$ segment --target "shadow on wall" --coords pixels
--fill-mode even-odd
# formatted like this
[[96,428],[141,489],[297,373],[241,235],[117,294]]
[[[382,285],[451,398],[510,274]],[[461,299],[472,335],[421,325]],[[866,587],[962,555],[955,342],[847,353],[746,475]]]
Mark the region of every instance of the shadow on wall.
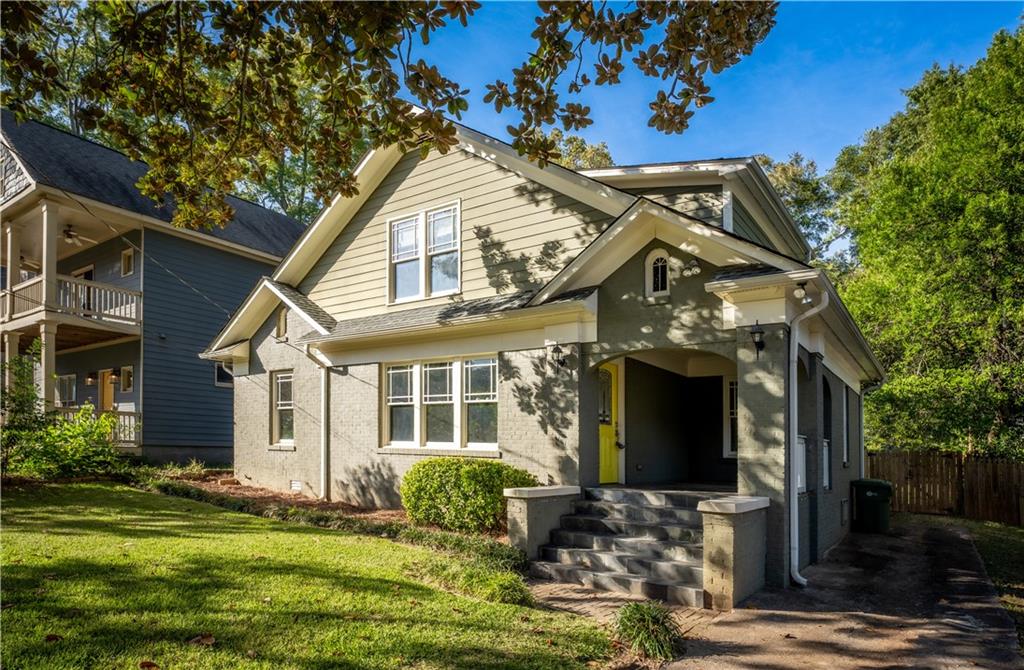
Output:
[[399,489],[401,477],[390,462],[374,458],[354,467],[347,467],[341,477],[333,477],[332,490],[339,499],[361,507],[375,509],[394,509],[402,507]]
[[492,228],[488,226],[476,226],[472,230],[478,242],[489,286],[499,293],[539,289],[546,281],[542,278],[552,275],[562,268],[565,244],[558,240],[545,241],[536,255],[530,255],[525,252],[514,254],[508,251],[506,243],[494,236]]
[[[555,466],[562,481],[573,481],[577,477],[578,465],[574,452],[576,446],[575,439],[570,439],[576,425],[575,417],[578,413],[578,386],[576,382],[576,371],[578,367],[578,356],[571,354],[567,356],[565,366],[560,366],[545,354],[529,356],[529,380],[524,379],[522,371],[515,361],[526,361],[525,357],[514,357],[504,356],[499,358],[499,373],[501,382],[512,385],[512,396],[520,413],[533,418],[541,432],[547,437],[548,447],[556,449]],[[534,460],[538,471],[551,471],[552,458],[546,458],[543,462]],[[526,455],[533,453],[550,453],[547,449],[534,449],[526,450]]]

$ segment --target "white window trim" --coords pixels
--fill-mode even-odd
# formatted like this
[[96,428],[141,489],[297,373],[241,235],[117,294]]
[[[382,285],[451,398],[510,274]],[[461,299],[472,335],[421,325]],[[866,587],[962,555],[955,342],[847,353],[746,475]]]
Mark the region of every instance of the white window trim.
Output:
[[[120,277],[127,277],[135,274],[135,257],[134,248],[129,247],[121,252],[121,256]],[[131,268],[129,272],[125,273],[125,258],[131,258]]]
[[[294,404],[295,389],[294,382],[294,370],[290,369],[283,369],[270,372],[271,388],[271,427],[270,442],[272,447],[293,447],[295,443],[294,437],[295,423],[294,419],[295,415]],[[287,439],[280,439],[279,434],[280,427],[279,426],[278,411],[280,410],[278,396],[278,386],[279,380],[282,375],[289,375],[292,386],[292,394],[291,407],[293,419],[293,438]]]
[[62,397],[59,400],[59,407],[72,407],[77,405],[77,374],[65,374],[63,375],[58,375],[57,389],[59,390],[61,380],[71,379],[71,396],[70,401]]
[[[214,370],[214,386],[222,388],[233,388],[233,376],[226,366],[223,361],[215,361]],[[226,373],[232,376],[232,382],[222,382],[218,380],[218,368],[223,368]]]
[[[671,292],[672,276],[672,257],[664,248],[657,248],[650,251],[646,257],[644,265],[644,294],[646,298],[651,299],[661,298],[669,296]],[[662,257],[666,259],[666,285],[664,290],[653,291],[654,261]]]
[[[134,391],[134,365],[128,365],[126,366],[121,366],[119,373],[119,388],[121,393],[128,393]],[[125,373],[126,369],[131,371],[131,385],[126,386],[125,381],[126,377]]]
[[738,439],[737,442],[737,451],[731,451],[731,420],[730,386],[737,383],[737,414],[738,412],[738,386],[737,377],[727,375],[723,377],[723,393],[722,397],[723,417],[723,439],[722,452],[724,458],[735,459],[738,457]]
[[[394,361],[380,364],[382,368],[381,399],[382,449],[412,449],[458,451],[498,451],[498,443],[468,442],[467,404],[498,403],[498,354],[479,354],[466,356],[437,358],[414,361]],[[452,380],[453,425],[457,431],[452,442],[426,442],[426,414],[423,410],[424,405],[423,394],[425,378],[423,373],[425,366],[432,363],[451,363]],[[412,441],[390,441],[390,416],[388,398],[388,370],[393,367],[410,366],[412,370],[412,404],[414,413]],[[495,387],[493,400],[480,400],[466,401],[464,392],[465,361],[484,358],[495,359]]]
[[[398,305],[433,298],[455,295],[461,293],[462,268],[463,257],[461,245],[462,232],[461,209],[461,199],[456,200],[427,207],[397,216],[389,217],[386,221],[386,268],[387,282],[386,305]],[[455,211],[454,233],[455,247],[441,253],[458,253],[456,288],[444,291],[427,292],[430,276],[430,259],[433,254],[429,254],[428,214],[453,207]],[[420,265],[419,289],[416,295],[402,298],[395,298],[392,251],[393,243],[393,225],[416,218],[418,229],[418,252],[416,258]]]

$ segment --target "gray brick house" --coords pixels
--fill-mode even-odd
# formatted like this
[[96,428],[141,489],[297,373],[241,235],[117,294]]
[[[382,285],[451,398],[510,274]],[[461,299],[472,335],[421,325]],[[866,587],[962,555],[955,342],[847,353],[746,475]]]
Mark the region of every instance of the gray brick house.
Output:
[[397,506],[400,479],[414,462],[435,455],[501,460],[534,473],[545,486],[582,487],[590,492],[563,531],[609,531],[611,522],[631,523],[650,513],[673,521],[647,535],[680,546],[693,510],[626,508],[637,501],[601,492],[688,490],[756,496],[765,501],[766,581],[787,584],[793,558],[800,566],[815,561],[848,530],[849,481],[862,474],[861,395],[883,372],[825,274],[805,263],[809,248],[761,169],[749,158],[628,166],[576,172],[552,165],[541,169],[495,139],[459,126],[459,146],[447,154],[381,149],[368,153],[357,170],[359,195],[334,199],[272,274],[260,282],[202,356],[231,365],[235,376],[235,471],[241,482],[371,506]]

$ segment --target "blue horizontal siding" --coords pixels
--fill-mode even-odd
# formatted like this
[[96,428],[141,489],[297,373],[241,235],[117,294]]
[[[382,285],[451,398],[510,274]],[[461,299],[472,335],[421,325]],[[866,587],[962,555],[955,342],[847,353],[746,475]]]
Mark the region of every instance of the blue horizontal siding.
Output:
[[85,383],[88,373],[112,368],[119,373],[122,366],[133,365],[136,377],[133,391],[125,393],[120,392],[120,384],[115,384],[113,403],[127,410],[126,402],[132,404],[135,411],[140,411],[139,402],[139,341],[132,341],[64,354],[58,353],[56,357],[57,375],[76,374],[76,404],[81,405],[87,402],[98,407],[98,388],[96,384],[89,386]]
[[[93,281],[100,282],[126,289],[140,290],[141,282],[140,259],[137,251],[135,261],[135,273],[126,277],[121,277],[121,252],[131,247],[129,241],[137,246],[141,243],[141,231],[129,231],[123,235],[124,239],[118,237],[88,248],[71,256],[64,258],[57,263],[57,272],[69,275],[76,270],[89,265],[94,265]],[[66,246],[61,235],[61,244]]]
[[[143,441],[145,445],[192,447],[230,447],[233,443],[233,389],[214,386],[214,362],[200,360],[197,355],[205,349],[261,276],[272,273],[272,265],[194,243],[175,236],[147,230],[145,236],[143,338]],[[196,289],[188,288],[176,275]]]

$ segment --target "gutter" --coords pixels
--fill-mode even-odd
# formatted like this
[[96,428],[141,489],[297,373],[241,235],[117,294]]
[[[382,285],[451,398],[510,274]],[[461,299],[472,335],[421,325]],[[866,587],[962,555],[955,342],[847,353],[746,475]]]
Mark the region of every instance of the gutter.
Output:
[[330,436],[330,363],[326,358],[322,358],[314,353],[309,344],[304,349],[304,354],[320,368],[321,386],[321,396],[320,419],[321,426],[320,443],[320,500],[330,501],[329,478]]
[[819,304],[795,317],[790,325],[788,382],[789,396],[789,414],[790,420],[788,440],[790,447],[788,451],[788,458],[791,480],[789,499],[790,513],[790,574],[793,581],[801,587],[807,587],[807,580],[799,573],[799,494],[795,479],[797,474],[793,471],[794,454],[797,447],[798,421],[797,369],[798,353],[798,326],[805,320],[823,311],[829,305],[829,291],[821,292],[821,299]]

